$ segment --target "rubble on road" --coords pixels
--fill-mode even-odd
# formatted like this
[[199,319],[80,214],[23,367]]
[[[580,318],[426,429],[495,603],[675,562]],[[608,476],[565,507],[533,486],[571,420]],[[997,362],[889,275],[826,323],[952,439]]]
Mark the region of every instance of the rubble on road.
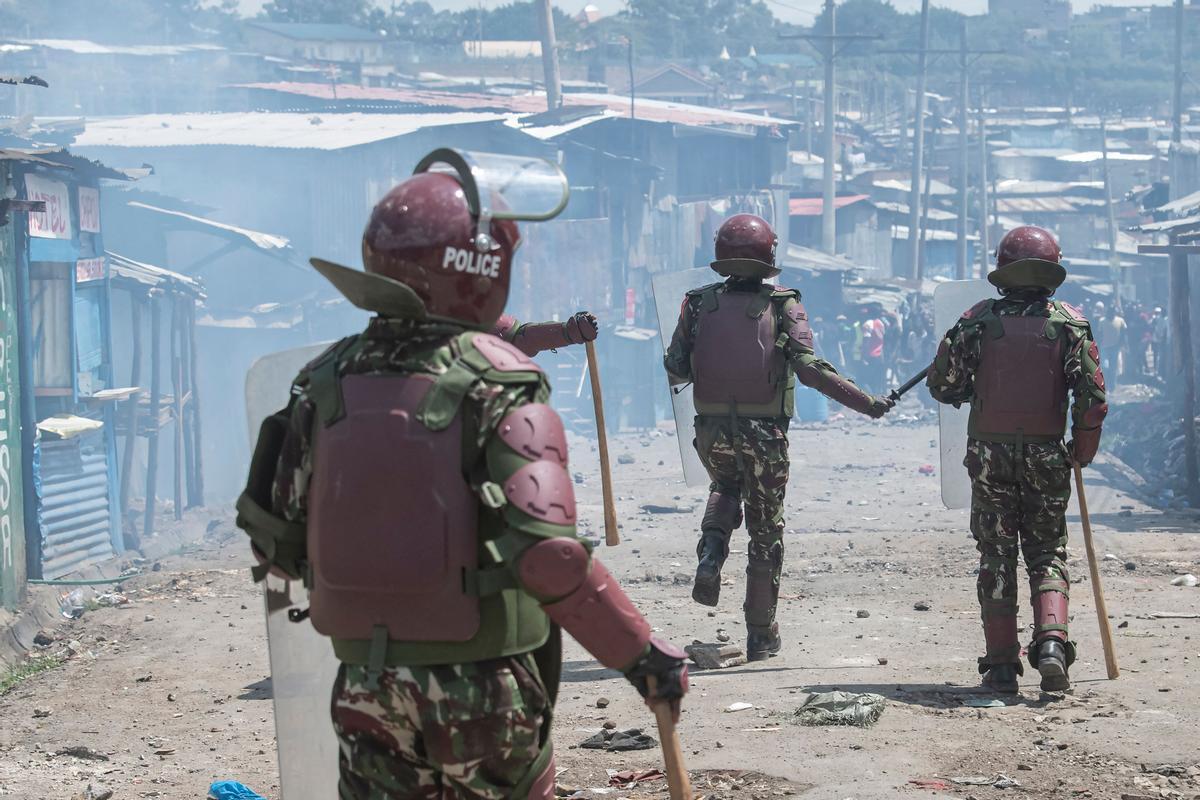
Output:
[[809,695],[793,715],[800,724],[809,726],[838,725],[860,727],[868,727],[874,724],[881,716],[886,706],[886,699],[881,695],[869,693],[854,693],[837,690],[828,692],[814,693]]
[[696,642],[684,648],[687,654],[696,665],[698,669],[722,669],[742,665],[748,662],[741,647],[732,643],[711,643]]

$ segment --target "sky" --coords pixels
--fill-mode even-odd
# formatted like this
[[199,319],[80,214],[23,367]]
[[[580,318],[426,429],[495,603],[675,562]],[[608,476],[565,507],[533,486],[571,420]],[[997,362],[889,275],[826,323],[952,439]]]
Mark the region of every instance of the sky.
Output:
[[[810,23],[813,17],[823,7],[823,0],[765,0],[779,18],[789,22]],[[576,13],[588,2],[595,3],[606,15],[625,7],[625,0],[554,0],[556,6],[569,13]],[[1173,0],[1073,0],[1072,7],[1077,12],[1083,12],[1099,5],[1170,5]],[[973,14],[987,12],[987,0],[931,0],[931,5]],[[485,7],[493,7],[506,4],[512,0],[429,0],[434,7],[458,10],[477,7],[481,4]],[[920,9],[921,0],[892,0],[893,4],[902,11],[915,11]],[[244,13],[253,14],[263,5],[264,0],[239,0]],[[376,0],[385,6],[384,0]]]

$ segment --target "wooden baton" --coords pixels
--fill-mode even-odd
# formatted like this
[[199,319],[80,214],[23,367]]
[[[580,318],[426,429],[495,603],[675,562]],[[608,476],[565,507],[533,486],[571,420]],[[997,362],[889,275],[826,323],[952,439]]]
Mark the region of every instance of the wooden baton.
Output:
[[620,542],[614,501],[601,386],[597,358],[593,341],[587,341],[585,345],[596,420],[599,451],[604,513],[605,541],[607,546],[617,546]]

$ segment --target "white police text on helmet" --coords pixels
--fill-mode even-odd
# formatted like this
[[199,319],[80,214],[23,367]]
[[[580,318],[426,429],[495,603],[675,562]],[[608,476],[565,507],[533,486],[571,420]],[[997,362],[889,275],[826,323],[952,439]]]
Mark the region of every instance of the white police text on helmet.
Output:
[[447,270],[452,268],[457,272],[491,278],[500,278],[501,256],[495,253],[481,253],[476,250],[447,247],[444,252],[443,263],[443,268]]

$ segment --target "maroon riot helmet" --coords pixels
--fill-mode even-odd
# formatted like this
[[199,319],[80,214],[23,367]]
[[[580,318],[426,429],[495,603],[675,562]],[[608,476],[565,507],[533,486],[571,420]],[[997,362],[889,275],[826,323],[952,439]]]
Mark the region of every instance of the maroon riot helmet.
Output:
[[412,176],[395,187],[374,207],[362,237],[363,272],[316,259],[311,262],[355,305],[383,316],[442,319],[486,330],[500,317],[507,301],[513,257],[521,241],[516,220],[545,220],[557,215],[567,203],[567,180],[557,166],[542,159],[440,149],[423,158]]
[[713,270],[724,276],[729,276],[761,279],[775,277],[782,271],[776,267],[775,258],[777,238],[766,220],[751,214],[737,214],[727,219],[720,227],[715,238],[715,259],[710,265]]
[[1061,250],[1054,236],[1047,230],[1034,226],[1020,226],[1010,231],[1003,237],[996,250],[996,270],[988,274],[988,280],[1003,291],[1026,287],[1038,287],[1053,291],[1063,283],[1066,277],[1066,270],[1061,264]]

